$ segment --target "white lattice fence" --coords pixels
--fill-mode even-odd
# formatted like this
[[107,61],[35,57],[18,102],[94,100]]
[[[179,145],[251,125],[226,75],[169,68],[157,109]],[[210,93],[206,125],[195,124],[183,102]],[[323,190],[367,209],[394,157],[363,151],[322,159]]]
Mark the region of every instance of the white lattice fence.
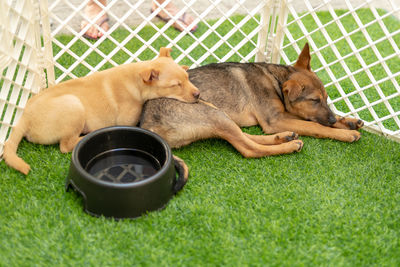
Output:
[[[212,62],[237,61],[265,61],[292,65],[305,42],[309,42],[313,51],[312,67],[326,84],[332,108],[339,114],[362,118],[366,123],[367,129],[384,134],[391,138],[400,140],[400,124],[398,116],[400,112],[400,54],[399,50],[400,36],[400,3],[396,0],[383,0],[378,2],[380,10],[373,0],[326,0],[322,1],[304,0],[266,0],[262,1],[240,0],[171,0],[180,10],[173,20],[162,24],[155,16],[171,1],[166,1],[150,13],[151,0],[110,0],[103,8],[103,12],[91,20],[85,28],[80,29],[80,23],[84,16],[84,9],[88,1],[68,0],[47,0],[1,0],[8,13],[0,13],[2,19],[6,19],[11,26],[0,24],[1,50],[6,52],[7,65],[0,78],[1,91],[0,98],[1,129],[0,134],[0,153],[10,126],[14,124],[21,112],[30,93],[35,93],[45,86],[45,73],[50,85],[66,79],[83,76],[89,73],[128,62],[146,60],[155,57],[161,46],[174,47],[173,55],[179,63],[193,67]],[[84,39],[83,34],[105,13],[110,19],[110,28],[97,42]],[[185,11],[196,19],[182,33],[170,28]],[[189,31],[196,23],[199,27],[194,34]],[[40,27],[43,35],[42,43],[40,37]]]

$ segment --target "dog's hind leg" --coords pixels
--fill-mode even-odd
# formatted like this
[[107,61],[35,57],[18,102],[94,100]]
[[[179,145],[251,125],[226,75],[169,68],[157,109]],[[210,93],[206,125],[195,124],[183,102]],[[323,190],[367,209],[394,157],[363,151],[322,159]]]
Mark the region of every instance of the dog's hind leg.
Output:
[[[198,140],[210,138],[219,138],[227,140],[231,144],[245,157],[261,157],[273,155],[290,153],[300,151],[303,145],[302,141],[298,140],[294,140],[281,144],[277,144],[277,138],[287,141],[286,137],[293,138],[298,136],[292,132],[288,132],[281,134],[266,136],[254,136],[243,133],[239,126],[224,113],[220,110],[203,104],[187,104],[176,102],[175,105],[162,105],[163,100],[159,100],[159,104],[154,103],[149,103],[148,110],[154,108],[153,112],[148,111],[144,113],[141,122],[141,127],[148,129],[157,133],[167,141],[171,147],[180,147],[191,143]],[[156,113],[155,107],[163,107],[163,109]],[[263,145],[266,143],[272,143],[277,145]],[[174,110],[182,110],[178,113]]]
[[[226,140],[236,148],[244,157],[249,158],[256,158],[275,155],[286,154],[297,152],[301,150],[303,146],[303,142],[300,140],[294,140],[279,144],[273,145],[266,145],[260,144],[260,136],[254,136],[243,133],[239,127],[232,121],[232,123],[227,131],[224,130],[219,132],[219,137]],[[276,135],[269,136],[275,139],[278,136]],[[257,139],[257,142],[253,140],[253,139]],[[226,130],[226,124],[225,127]],[[296,134],[293,135],[296,136]]]
[[178,177],[174,186],[174,192],[176,193],[183,188],[183,186],[187,183],[189,174],[189,170],[188,167],[184,161],[180,158],[174,155],[173,155],[175,166],[178,172]]
[[81,135],[85,126],[84,110],[83,107],[81,109],[77,109],[70,113],[70,115],[74,115],[76,116],[71,116],[67,124],[68,125],[68,129],[64,129],[63,134],[60,139],[60,150],[62,153],[66,153],[71,152],[78,142],[83,138]]
[[264,145],[275,145],[280,144],[294,140],[298,139],[298,135],[294,132],[286,131],[288,132],[283,132],[275,134],[269,135],[252,135],[245,133],[244,134],[246,137],[259,144]]
[[60,150],[62,153],[66,153],[71,152],[76,145],[83,137],[81,137],[74,135],[76,136],[66,137],[60,140]]
[[45,112],[39,109],[30,116],[30,121],[33,126],[27,133],[27,139],[33,142],[43,144],[52,144],[60,142],[60,152],[65,153],[70,152],[75,146],[81,138],[80,136],[85,126],[85,109],[79,98],[73,95],[63,95],[50,100],[46,104],[51,110],[55,110],[58,112]]

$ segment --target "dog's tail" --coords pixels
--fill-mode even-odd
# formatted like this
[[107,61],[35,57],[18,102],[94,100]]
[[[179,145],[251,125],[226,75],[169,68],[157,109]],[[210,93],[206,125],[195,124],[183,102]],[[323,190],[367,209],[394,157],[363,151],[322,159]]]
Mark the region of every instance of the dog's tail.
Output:
[[173,156],[175,164],[175,167],[178,173],[178,176],[176,182],[174,186],[174,190],[175,194],[182,189],[187,182],[189,173],[189,171],[188,167],[184,161],[178,157],[174,155]]
[[17,125],[13,129],[8,139],[5,143],[4,147],[3,158],[6,164],[15,169],[26,175],[30,172],[30,166],[22,159],[17,155],[17,149],[20,142],[24,136],[26,129],[26,123],[22,116]]

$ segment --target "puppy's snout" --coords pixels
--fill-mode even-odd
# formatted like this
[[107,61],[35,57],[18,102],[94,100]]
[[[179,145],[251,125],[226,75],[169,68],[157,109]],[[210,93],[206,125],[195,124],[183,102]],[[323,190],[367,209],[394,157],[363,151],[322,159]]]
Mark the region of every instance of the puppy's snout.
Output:
[[199,91],[195,91],[193,94],[193,96],[195,99],[199,99],[200,95],[200,92]]
[[335,116],[331,114],[332,115],[330,115],[328,120],[331,125],[335,124],[336,122],[337,121]]

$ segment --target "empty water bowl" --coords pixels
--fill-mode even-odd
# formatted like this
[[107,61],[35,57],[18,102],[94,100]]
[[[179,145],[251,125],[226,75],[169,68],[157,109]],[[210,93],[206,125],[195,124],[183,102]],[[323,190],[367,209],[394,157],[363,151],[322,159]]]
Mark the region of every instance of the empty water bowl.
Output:
[[182,163],[174,160],[169,146],[161,137],[154,133],[144,129],[135,127],[116,126],[101,129],[93,132],[84,137],[76,146],[72,153],[72,158],[66,184],[66,189],[73,188],[83,196],[84,210],[91,215],[119,218],[135,218],[147,212],[163,208],[174,194],[185,185],[186,179]]

